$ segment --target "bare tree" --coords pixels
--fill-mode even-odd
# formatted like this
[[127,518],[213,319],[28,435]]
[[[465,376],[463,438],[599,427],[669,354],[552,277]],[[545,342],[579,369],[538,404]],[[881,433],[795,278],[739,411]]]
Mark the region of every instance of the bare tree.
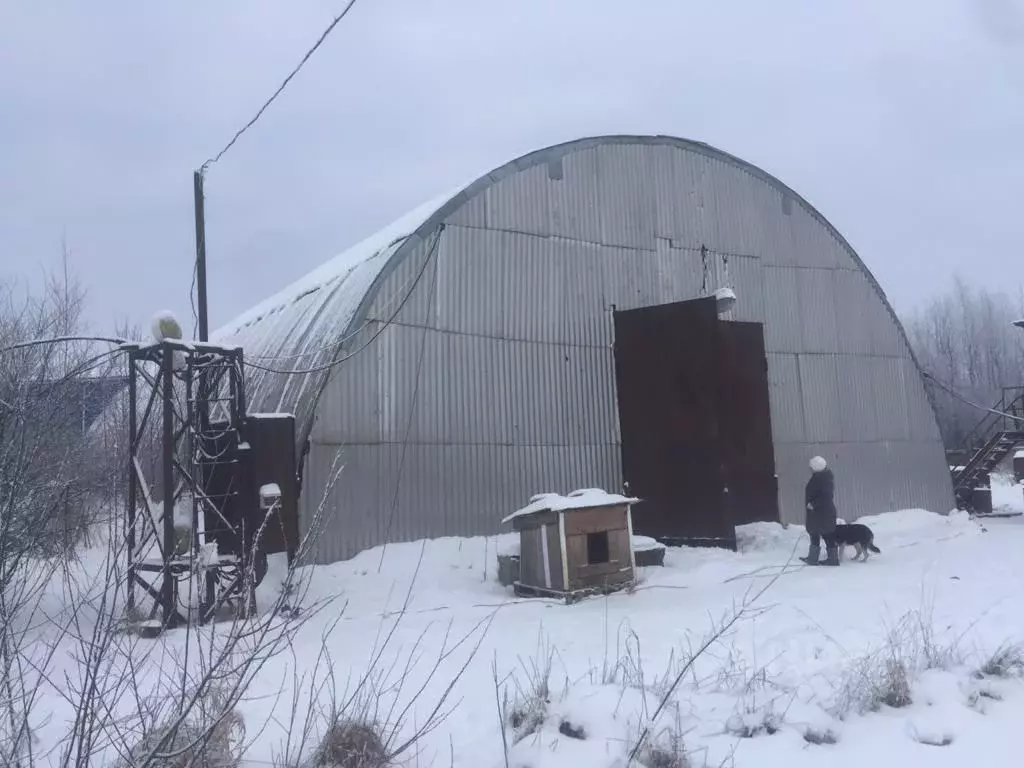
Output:
[[[918,359],[927,372],[974,403],[988,407],[999,401],[1003,387],[1024,387],[1024,331],[1014,328],[1011,323],[1024,315],[1024,303],[1020,294],[1016,298],[972,286],[956,278],[948,292],[934,299],[905,320],[905,326]],[[932,390],[943,439],[948,448],[959,448],[983,415],[975,408],[935,386]]]
[[0,668],[3,684],[0,729],[0,763],[12,765],[31,748],[27,717],[35,691],[24,683],[29,673],[23,665],[31,661],[21,654],[21,643],[39,618],[31,609],[52,570],[52,561],[69,556],[87,523],[89,484],[84,468],[85,428],[95,383],[112,365],[111,355],[86,342],[31,343],[35,340],[73,337],[81,332],[84,289],[70,274],[66,260],[62,271],[48,277],[39,293],[21,291],[13,284],[0,285],[0,400]]

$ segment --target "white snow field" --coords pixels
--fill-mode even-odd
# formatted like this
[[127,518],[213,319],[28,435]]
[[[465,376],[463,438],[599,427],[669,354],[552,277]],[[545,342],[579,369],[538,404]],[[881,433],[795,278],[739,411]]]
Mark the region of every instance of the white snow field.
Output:
[[[1003,669],[987,664],[995,652],[1024,640],[1024,518],[971,520],[964,514],[938,515],[914,509],[865,519],[882,551],[863,564],[847,560],[838,568],[806,568],[796,561],[808,544],[801,528],[762,524],[741,528],[740,552],[670,548],[663,567],[642,569],[636,590],[568,605],[545,599],[516,599],[495,581],[497,550],[514,547],[514,537],[434,540],[366,551],[353,560],[316,569],[305,602],[333,596],[337,601],[301,626],[290,649],[266,663],[239,707],[250,743],[241,765],[266,766],[280,756],[291,715],[296,675],[306,674],[298,719],[310,715],[314,742],[331,707],[331,685],[342,701],[379,650],[376,720],[408,734],[423,725],[462,666],[468,664],[440,711],[447,716],[393,764],[426,766],[562,768],[625,766],[643,730],[650,733],[632,765],[660,768],[679,766],[908,766],[992,766],[1013,763],[1024,713],[1024,657],[1004,652]],[[45,702],[48,717],[36,730],[38,748],[54,744],[68,731],[61,697],[50,691]],[[181,652],[182,630],[154,639],[146,664],[167,664]],[[258,596],[265,608],[280,583],[281,562],[275,560]],[[1024,508],[1020,486],[1000,489],[1000,504]],[[310,708],[306,691],[314,678],[326,683]],[[434,670],[446,636],[450,646],[470,635]],[[728,627],[691,664],[687,660],[724,625]],[[402,677],[405,681],[398,692],[386,688]],[[415,697],[414,706],[405,713],[401,703]]]

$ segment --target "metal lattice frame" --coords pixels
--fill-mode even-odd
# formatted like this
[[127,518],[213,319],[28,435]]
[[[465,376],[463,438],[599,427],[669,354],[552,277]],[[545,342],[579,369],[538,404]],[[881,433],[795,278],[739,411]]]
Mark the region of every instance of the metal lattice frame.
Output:
[[[150,620],[159,612],[161,627],[170,628],[188,622],[190,610],[181,608],[177,581],[194,577],[198,583],[200,622],[210,620],[224,601],[242,594],[247,571],[246,538],[241,516],[228,513],[233,500],[239,510],[244,508],[243,479],[239,459],[240,435],[246,411],[242,349],[167,340],[154,345],[129,348],[129,452],[126,539],[128,558],[127,608],[134,614],[137,586],[154,599]],[[154,501],[143,469],[147,435],[156,435],[161,502]],[[186,495],[190,497],[191,539],[186,551],[180,551],[175,532],[175,512]],[[219,484],[209,482],[216,472],[225,472],[226,481]],[[211,555],[215,542],[231,553]]]

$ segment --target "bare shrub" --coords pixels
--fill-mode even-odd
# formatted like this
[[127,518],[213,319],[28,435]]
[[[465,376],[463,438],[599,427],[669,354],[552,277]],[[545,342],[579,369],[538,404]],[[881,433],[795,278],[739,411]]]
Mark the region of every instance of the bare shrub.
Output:
[[[47,668],[56,650],[39,642],[40,630],[48,619],[40,609],[42,594],[55,572],[75,558],[75,549],[88,526],[95,478],[89,474],[85,450],[84,428],[102,397],[108,374],[115,370],[111,355],[80,339],[85,292],[68,270],[66,259],[63,271],[47,277],[41,292],[20,294],[12,284],[0,285],[0,682],[0,765],[32,765],[36,760],[30,717],[46,681],[41,669]],[[43,343],[55,337],[59,343]]]
[[1008,643],[1002,645],[981,665],[977,671],[980,676],[1003,678],[1024,676],[1024,644],[1016,643]]
[[382,735],[370,724],[349,721],[335,717],[326,732],[313,758],[313,765],[317,768],[383,768],[389,764],[389,757]]
[[726,732],[740,738],[752,738],[764,735],[774,735],[781,729],[783,722],[782,716],[777,713],[770,707],[759,710],[747,710],[743,712],[733,714],[727,721],[725,727]]
[[840,684],[833,710],[835,715],[841,719],[850,714],[864,714],[877,711],[883,707],[902,708],[912,704],[912,683],[918,671],[925,667],[926,657],[922,650],[920,630],[922,625],[917,614],[910,614],[888,633],[885,641],[879,649],[855,660],[845,672]]
[[675,722],[664,727],[646,741],[645,745],[636,758],[639,763],[646,768],[692,768],[692,760],[685,747],[684,738],[678,705],[675,705]]
[[[175,712],[165,713],[160,705],[144,710],[144,736],[132,749],[129,755],[117,762],[118,768],[131,768],[143,764],[156,768],[189,768],[194,765],[203,768],[237,768],[241,763],[245,732],[244,720],[232,704],[229,689],[211,688],[199,694],[196,705],[183,722],[179,722]],[[166,722],[160,719],[162,714],[166,716]]]
[[838,743],[839,739],[837,732],[830,728],[817,728],[809,726],[803,730],[803,738],[805,742],[814,745],[833,745]]
[[[672,703],[677,690],[686,676],[692,673],[695,664],[738,625],[742,621],[752,619],[765,611],[757,608],[758,602],[775,584],[785,570],[785,566],[759,590],[749,590],[739,604],[734,604],[721,620],[713,624],[710,631],[696,648],[689,651],[688,657],[671,679],[659,699],[658,705],[646,722],[628,754],[628,761],[634,761],[645,749],[656,730],[659,719],[667,707]],[[794,560],[798,543],[794,543],[786,565]]]
[[512,731],[511,743],[515,744],[538,732],[546,720],[551,699],[551,678],[554,661],[554,648],[540,635],[538,639],[537,655],[526,660],[520,659],[520,668],[523,674],[523,680],[517,675],[512,676],[513,695],[510,701],[507,689],[498,699],[503,702],[501,706],[503,723]]

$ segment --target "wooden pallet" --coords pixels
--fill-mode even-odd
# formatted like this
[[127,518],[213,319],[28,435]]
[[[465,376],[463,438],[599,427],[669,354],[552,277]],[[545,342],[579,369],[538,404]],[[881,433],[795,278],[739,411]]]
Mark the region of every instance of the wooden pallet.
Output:
[[635,585],[635,581],[631,580],[620,583],[604,585],[569,591],[556,590],[524,584],[518,581],[513,583],[514,594],[519,597],[549,598],[564,601],[566,605],[578,602],[589,597],[602,596],[628,589]]

